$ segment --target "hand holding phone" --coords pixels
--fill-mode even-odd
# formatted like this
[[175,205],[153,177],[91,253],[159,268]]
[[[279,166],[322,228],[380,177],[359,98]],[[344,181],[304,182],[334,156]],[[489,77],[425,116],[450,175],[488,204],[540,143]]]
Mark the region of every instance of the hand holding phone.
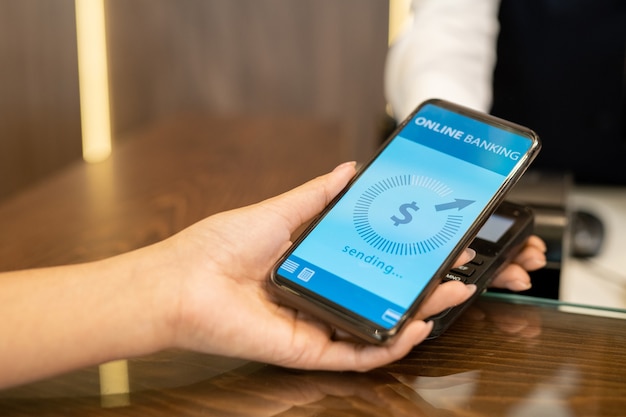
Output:
[[527,128],[441,100],[429,100],[418,107],[401,125],[342,192],[306,230],[279,261],[270,275],[270,290],[283,302],[316,315],[330,324],[363,340],[383,344],[392,339],[415,314],[421,302],[434,290],[460,253],[472,240],[537,154],[540,147],[539,138]]

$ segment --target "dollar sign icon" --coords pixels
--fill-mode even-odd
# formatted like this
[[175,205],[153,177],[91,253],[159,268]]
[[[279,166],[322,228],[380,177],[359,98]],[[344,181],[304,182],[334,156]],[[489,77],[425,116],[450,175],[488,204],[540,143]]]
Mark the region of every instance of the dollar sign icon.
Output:
[[408,209],[412,209],[414,211],[418,211],[419,207],[417,206],[416,202],[412,202],[403,204],[399,206],[399,211],[403,218],[401,219],[394,215],[390,219],[394,221],[394,226],[398,226],[400,224],[407,224],[411,222],[413,218],[411,214],[408,211]]

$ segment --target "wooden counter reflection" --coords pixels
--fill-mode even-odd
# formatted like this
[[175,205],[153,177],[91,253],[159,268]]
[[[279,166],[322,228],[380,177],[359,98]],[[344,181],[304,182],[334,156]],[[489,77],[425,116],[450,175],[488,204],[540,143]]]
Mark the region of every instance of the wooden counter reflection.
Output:
[[187,352],[167,352],[129,362],[131,394],[123,407],[108,408],[115,400],[98,397],[97,370],[89,369],[0,393],[0,414],[51,416],[106,415],[299,416],[309,415],[344,416],[619,416],[626,410],[626,359],[622,353],[626,340],[626,328],[622,320],[572,314],[534,305],[515,305],[484,297],[441,338],[418,345],[404,360],[367,373],[298,371]]
[[[130,395],[100,396],[99,368],[95,367],[0,392],[0,416],[97,416],[101,415],[304,416],[582,416],[623,415],[626,408],[626,357],[622,352],[626,341],[626,323],[622,320],[573,314],[545,306],[510,303],[484,296],[442,337],[419,345],[402,361],[368,373],[305,372],[188,352],[170,351],[128,361]],[[132,249],[157,241],[208,215],[274,195],[326,171],[346,159],[341,150],[341,129],[335,125],[303,120],[223,120],[187,115],[143,131],[119,146],[110,160],[98,165],[79,164],[32,189],[0,204],[0,227],[3,243],[0,247],[0,270],[86,261]]]

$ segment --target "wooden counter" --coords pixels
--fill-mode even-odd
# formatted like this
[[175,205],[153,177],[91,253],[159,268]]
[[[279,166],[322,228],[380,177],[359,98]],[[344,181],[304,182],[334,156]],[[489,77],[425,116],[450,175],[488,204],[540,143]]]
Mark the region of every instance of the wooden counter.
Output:
[[[483,297],[447,332],[438,339],[421,344],[403,360],[369,373],[304,372],[187,352],[171,351],[127,362],[129,391],[103,395],[100,377],[110,372],[105,366],[80,370],[66,375],[0,392],[0,416],[105,416],[112,415],[173,416],[276,416],[610,416],[626,415],[626,324],[623,320],[568,313],[556,307],[521,298],[522,304],[500,297]],[[109,256],[155,242],[210,214],[257,201],[286,190],[328,170],[349,157],[341,153],[341,127],[309,120],[252,120],[218,119],[197,115],[184,115],[139,132],[123,142],[108,161],[94,165],[78,164],[27,191],[0,203],[0,271],[83,261]]]

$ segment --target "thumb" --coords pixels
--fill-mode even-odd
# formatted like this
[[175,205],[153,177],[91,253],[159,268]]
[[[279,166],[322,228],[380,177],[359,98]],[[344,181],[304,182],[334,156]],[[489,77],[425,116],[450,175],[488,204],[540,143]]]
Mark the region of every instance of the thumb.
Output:
[[292,233],[303,224],[311,219],[322,211],[330,202],[345,186],[356,173],[356,162],[346,162],[338,166],[330,173],[320,176],[276,197],[266,200],[265,204],[287,221],[289,230]]

